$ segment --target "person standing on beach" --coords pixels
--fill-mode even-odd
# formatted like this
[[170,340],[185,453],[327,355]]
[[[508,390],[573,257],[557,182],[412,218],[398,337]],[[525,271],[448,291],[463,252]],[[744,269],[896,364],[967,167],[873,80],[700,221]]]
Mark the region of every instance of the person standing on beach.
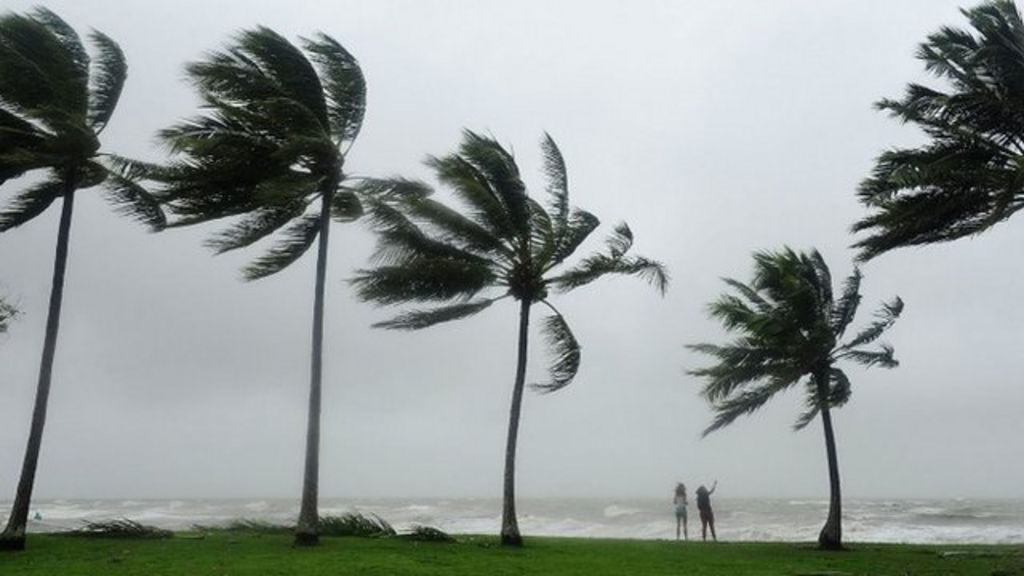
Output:
[[680,526],[681,524],[684,537],[688,541],[687,518],[687,500],[686,487],[682,482],[677,484],[673,501],[675,509],[675,513],[677,522],[676,529],[676,540],[679,540],[680,534]]
[[710,496],[715,490],[717,486],[717,480],[715,480],[709,491],[703,484],[696,490],[697,502],[697,506],[700,514],[700,518],[702,526],[702,540],[706,542],[706,535],[709,525],[714,542],[717,540],[714,523],[714,517],[710,501]]

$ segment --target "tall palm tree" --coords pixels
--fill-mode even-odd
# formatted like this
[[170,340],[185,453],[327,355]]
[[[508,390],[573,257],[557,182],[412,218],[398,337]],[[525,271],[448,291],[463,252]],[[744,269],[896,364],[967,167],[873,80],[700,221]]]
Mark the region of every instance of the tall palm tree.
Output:
[[702,394],[715,412],[714,421],[702,432],[705,436],[732,423],[740,416],[756,411],[777,393],[801,384],[804,390],[806,408],[793,427],[800,431],[820,414],[824,430],[830,482],[830,506],[827,520],[819,535],[819,545],[825,549],[841,549],[841,504],[840,481],[831,410],[845,404],[851,395],[851,382],[837,363],[846,359],[865,366],[896,367],[898,363],[893,356],[893,348],[886,344],[871,346],[897,319],[904,307],[899,297],[882,306],[868,326],[845,342],[841,340],[856,314],[861,298],[859,291],[862,276],[857,269],[844,283],[838,299],[834,299],[830,272],[819,252],[797,253],[788,248],[778,252],[755,253],[755,273],[749,285],[729,278],[724,281],[736,293],[726,293],[710,305],[710,315],[721,322],[727,331],[738,334],[734,340],[722,345],[703,343],[687,347],[715,358],[716,364],[688,372],[705,380]]
[[503,545],[522,545],[515,509],[515,455],[527,360],[531,306],[540,303],[551,312],[541,326],[553,351],[549,382],[533,385],[538,391],[550,393],[569,385],[580,364],[580,348],[563,315],[549,302],[550,292],[567,292],[610,274],[637,275],[649,281],[664,294],[669,279],[661,263],[628,254],[634,238],[627,224],[618,225],[608,240],[605,251],[588,256],[572,267],[560,268],[597,227],[600,221],[588,211],[570,208],[567,175],[562,155],[549,135],[541,143],[551,204],[547,209],[529,196],[513,157],[494,140],[466,130],[458,153],[439,158],[431,157],[427,162],[441,182],[449,186],[464,206],[457,210],[431,198],[427,186],[404,180],[378,181],[370,185],[377,195],[390,194],[393,201],[376,200],[372,204],[371,216],[380,233],[375,267],[359,271],[353,282],[361,299],[387,305],[414,302],[435,303],[430,309],[412,310],[375,326],[392,329],[415,330],[474,315],[507,297],[519,302],[518,353],[506,444],[501,538]]
[[24,549],[25,529],[44,427],[59,326],[74,198],[76,191],[103,185],[107,198],[121,212],[157,230],[164,225],[164,216],[156,200],[133,182],[134,167],[118,158],[100,154],[98,137],[112,117],[124,83],[127,69],[123,52],[111,38],[95,30],[90,35],[95,58],[94,62],[74,30],[54,13],[41,7],[25,15],[9,13],[0,18],[0,184],[30,173],[41,178],[17,193],[0,212],[0,233],[24,224],[43,213],[56,199],[61,199],[61,211],[43,351],[29,438],[15,500],[7,526],[0,536],[0,549]]
[[973,30],[943,27],[918,48],[917,57],[924,62],[925,69],[946,82],[946,90],[910,83],[902,100],[883,100],[876,105],[901,121],[921,127],[929,141],[919,147],[890,149],[879,156],[872,176],[861,184],[858,197],[871,213],[853,226],[854,231],[870,234],[855,244],[861,251],[859,257],[864,261],[895,248],[943,242],[978,234],[1005,220],[1024,207],[1024,194],[1019,168],[1024,160],[1024,23],[1013,1],[994,0],[964,12]]
[[225,49],[187,66],[187,75],[202,97],[203,113],[163,131],[160,136],[177,157],[167,166],[152,169],[153,175],[164,182],[162,198],[176,219],[171,226],[182,226],[235,217],[233,222],[207,242],[217,253],[248,247],[278,232],[279,241],[242,271],[247,280],[256,280],[283,271],[317,242],[308,418],[302,499],[295,540],[299,546],[318,543],[318,492],[324,296],[330,220],[351,221],[363,214],[360,199],[345,183],[344,158],[361,128],[365,107],[365,80],[356,59],[336,41],[323,33],[302,41],[302,50],[266,27],[240,32]]

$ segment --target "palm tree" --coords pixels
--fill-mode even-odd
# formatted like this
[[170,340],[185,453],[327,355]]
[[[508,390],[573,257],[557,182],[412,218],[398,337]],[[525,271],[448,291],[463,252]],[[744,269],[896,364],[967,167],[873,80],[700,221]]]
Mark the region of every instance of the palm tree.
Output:
[[167,166],[152,169],[152,175],[163,181],[162,199],[177,218],[172,226],[182,226],[235,217],[235,221],[207,242],[218,253],[244,248],[278,233],[279,241],[242,271],[248,281],[281,272],[317,243],[312,336],[311,374],[303,490],[295,541],[299,546],[318,543],[318,494],[324,295],[330,220],[351,221],[361,216],[362,206],[357,193],[345,186],[344,158],[361,128],[365,107],[365,81],[357,62],[338,42],[323,33],[302,41],[303,51],[267,27],[240,32],[227,48],[187,67],[188,76],[202,97],[203,113],[161,132],[161,137],[178,157]]
[[819,536],[819,545],[824,549],[842,548],[840,481],[831,410],[846,404],[851,394],[851,381],[836,364],[845,359],[867,366],[896,367],[898,363],[893,356],[893,348],[886,344],[870,347],[897,319],[904,307],[899,297],[883,305],[867,327],[842,344],[842,338],[855,316],[861,299],[859,292],[861,273],[856,269],[845,282],[838,300],[834,299],[829,269],[818,252],[797,253],[787,248],[780,252],[756,253],[754,278],[748,285],[732,279],[724,280],[736,293],[726,293],[709,306],[711,316],[721,321],[726,330],[738,334],[736,339],[723,345],[704,343],[687,347],[715,358],[716,365],[689,371],[706,381],[701,393],[715,412],[714,420],[703,432],[704,436],[728,425],[742,415],[755,412],[777,393],[802,383],[805,394],[806,411],[799,416],[793,428],[802,430],[820,414],[824,429],[830,484],[830,506],[827,520]]
[[924,62],[925,69],[948,83],[946,91],[910,83],[902,100],[883,100],[876,105],[901,121],[919,126],[929,138],[926,144],[912,148],[895,148],[880,154],[872,175],[861,184],[858,197],[871,213],[852,227],[871,234],[854,245],[860,249],[859,259],[866,260],[896,248],[949,241],[980,233],[1010,217],[1024,206],[1019,167],[1024,159],[1024,23],[1012,0],[994,0],[963,12],[974,30],[943,27],[920,46],[916,56]]
[[127,66],[122,51],[111,38],[95,30],[90,35],[96,61],[92,61],[75,30],[54,13],[40,7],[27,15],[7,14],[0,18],[0,184],[29,173],[41,177],[12,198],[0,213],[0,233],[24,224],[43,213],[56,199],[61,199],[61,212],[42,359],[28,443],[10,520],[0,538],[0,549],[24,549],[25,530],[45,420],[59,325],[74,197],[77,190],[104,185],[107,199],[121,212],[157,230],[164,225],[164,216],[156,200],[133,182],[134,166],[117,158],[100,154],[98,137],[113,115],[125,80]]
[[513,156],[494,140],[466,130],[458,153],[426,161],[441,182],[449,186],[464,205],[462,211],[429,198],[429,187],[400,179],[369,183],[375,194],[390,194],[396,202],[374,201],[370,212],[380,235],[375,267],[359,271],[353,282],[361,299],[387,305],[414,302],[436,303],[432,308],[408,311],[374,326],[392,329],[415,330],[474,315],[507,297],[519,302],[518,352],[506,447],[501,538],[503,545],[522,545],[515,509],[515,457],[527,359],[531,306],[541,303],[551,312],[541,326],[553,351],[549,382],[534,385],[535,389],[549,393],[569,385],[580,364],[580,348],[564,317],[549,301],[549,291],[567,292],[610,274],[637,275],[648,281],[664,294],[669,279],[661,263],[628,254],[634,238],[627,224],[619,224],[607,241],[606,251],[588,256],[572,267],[558,270],[600,223],[590,212],[570,208],[566,169],[561,153],[549,135],[542,140],[544,167],[551,204],[547,209],[528,195]]

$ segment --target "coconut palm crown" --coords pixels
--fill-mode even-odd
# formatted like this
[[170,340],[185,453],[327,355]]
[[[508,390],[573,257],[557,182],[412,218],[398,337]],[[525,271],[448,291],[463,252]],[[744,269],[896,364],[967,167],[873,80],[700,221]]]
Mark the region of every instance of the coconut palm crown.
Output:
[[1024,24],[1013,1],[995,0],[963,12],[973,30],[944,27],[927,38],[916,53],[926,70],[947,83],[946,90],[911,83],[900,100],[884,99],[876,105],[901,121],[920,127],[929,139],[922,146],[890,149],[879,156],[872,175],[861,184],[858,197],[871,213],[854,225],[852,230],[869,234],[854,244],[860,249],[860,258],[866,260],[896,248],[944,242],[980,233],[1009,218],[1024,206],[1024,196],[1020,168],[1024,155]]
[[373,267],[359,271],[353,281],[360,298],[380,304],[424,303],[428,307],[406,311],[375,326],[392,329],[415,330],[474,315],[507,298],[520,302],[519,351],[506,451],[502,542],[511,545],[522,544],[515,515],[514,466],[517,432],[526,365],[530,309],[533,304],[543,304],[549,313],[541,326],[553,353],[549,380],[532,386],[542,392],[554,392],[572,383],[580,364],[580,347],[566,320],[550,302],[551,293],[565,293],[610,274],[640,276],[664,293],[669,279],[661,263],[629,254],[634,236],[626,223],[617,225],[603,249],[570,266],[565,263],[600,224],[597,216],[570,206],[565,162],[555,142],[546,134],[541,143],[549,202],[546,207],[528,195],[513,156],[492,138],[466,130],[457,153],[427,159],[427,164],[463,205],[455,209],[434,199],[425,184],[399,179],[367,183],[378,197],[387,194],[402,201],[374,201],[371,215],[380,236]]
[[61,206],[47,319],[37,390],[26,451],[10,517],[0,539],[0,549],[24,549],[25,530],[45,423],[60,320],[75,192],[99,187],[116,210],[156,230],[162,228],[166,219],[157,201],[134,181],[136,168],[116,156],[101,154],[99,136],[113,117],[126,78],[127,62],[118,44],[98,30],[90,34],[92,54],[87,50],[75,30],[53,12],[40,7],[26,14],[9,13],[0,16],[0,185],[9,185],[24,175],[32,178],[0,207],[0,234],[34,220],[59,199]]
[[876,341],[896,321],[904,307],[899,297],[883,305],[870,324],[850,338],[843,339],[859,308],[861,275],[857,269],[844,283],[838,297],[834,297],[830,272],[819,252],[799,253],[787,248],[778,252],[759,252],[754,255],[755,269],[752,281],[748,285],[733,279],[724,279],[733,292],[724,294],[709,306],[710,315],[738,337],[725,344],[694,344],[687,347],[712,357],[716,364],[688,372],[705,380],[702,393],[714,412],[713,421],[703,432],[705,436],[760,408],[778,393],[798,386],[803,389],[806,409],[796,420],[794,429],[803,429],[820,414],[823,423],[830,474],[831,496],[828,520],[819,537],[822,548],[841,548],[841,503],[838,464],[830,411],[845,404],[851,396],[851,381],[837,363],[850,361],[866,366],[892,368],[898,365],[891,346]]
[[278,273],[300,258],[314,243],[318,243],[314,295],[309,407],[302,502],[296,532],[297,545],[318,543],[318,485],[324,303],[328,241],[331,220],[346,222],[359,218],[363,210],[359,195],[347,185],[344,158],[361,128],[365,109],[365,80],[356,59],[335,40],[321,33],[301,41],[301,49],[269,28],[262,27],[238,33],[224,50],[208,53],[204,59],[187,66],[188,77],[201,96],[203,112],[160,133],[174,157],[168,165],[147,167],[150,176],[162,182],[161,198],[175,218],[170,227],[230,219],[229,223],[207,243],[218,253],[245,248],[276,236],[275,243],[242,271],[249,281]]

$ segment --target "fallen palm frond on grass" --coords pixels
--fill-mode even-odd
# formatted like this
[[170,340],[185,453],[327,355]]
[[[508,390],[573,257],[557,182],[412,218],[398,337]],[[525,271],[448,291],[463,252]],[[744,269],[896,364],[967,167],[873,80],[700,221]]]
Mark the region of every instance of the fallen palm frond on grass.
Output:
[[127,519],[118,519],[107,521],[86,521],[82,528],[61,533],[63,535],[75,537],[133,539],[158,539],[171,538],[175,535],[169,530],[146,525]]
[[388,522],[376,515],[366,516],[360,513],[346,513],[338,516],[330,515],[321,517],[319,524],[319,535],[324,536],[357,537],[368,537],[375,538],[396,536],[397,532]]
[[245,519],[232,520],[226,524],[217,526],[203,525],[193,525],[192,529],[197,532],[212,533],[229,532],[255,534],[287,534],[294,531],[294,526],[283,524],[278,524],[263,520]]
[[414,525],[409,532],[401,535],[399,537],[406,540],[422,542],[430,542],[449,543],[456,542],[456,539],[447,533],[437,528],[424,525]]

